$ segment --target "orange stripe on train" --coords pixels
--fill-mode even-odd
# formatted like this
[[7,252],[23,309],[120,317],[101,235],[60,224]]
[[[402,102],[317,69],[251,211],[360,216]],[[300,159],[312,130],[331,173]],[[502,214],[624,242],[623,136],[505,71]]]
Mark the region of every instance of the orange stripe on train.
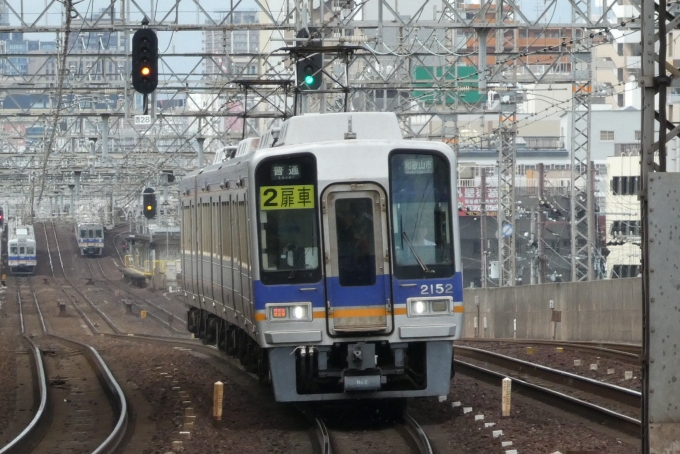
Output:
[[335,318],[364,317],[378,317],[387,315],[388,313],[384,307],[377,308],[351,309],[334,309],[330,317]]
[[[335,309],[329,318],[367,317],[376,316],[384,316],[390,313],[383,308],[372,308],[368,309]],[[408,310],[404,307],[398,307],[394,309],[394,315],[406,315]],[[325,318],[327,312],[323,311],[313,311],[313,319]],[[266,321],[266,313],[255,313],[255,321]],[[465,308],[461,305],[454,305],[454,313],[463,313]]]

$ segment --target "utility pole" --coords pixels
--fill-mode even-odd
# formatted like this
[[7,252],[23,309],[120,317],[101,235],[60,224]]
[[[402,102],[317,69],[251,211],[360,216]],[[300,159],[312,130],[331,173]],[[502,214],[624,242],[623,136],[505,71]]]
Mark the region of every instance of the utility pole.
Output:
[[[544,210],[539,207],[537,215],[537,245],[538,243],[537,251],[539,264],[538,277],[538,284],[545,283],[547,271],[543,235],[545,224]],[[538,193],[539,201],[543,203],[544,197],[544,185],[545,183],[544,178],[545,176],[543,163],[538,163]]]
[[480,233],[481,273],[481,287],[484,288],[487,286],[487,279],[488,267],[487,269],[486,232],[487,227],[486,218],[487,214],[486,205],[486,168],[482,167],[481,170],[481,189],[480,193],[481,199]]
[[[668,71],[678,72],[674,64],[668,60],[666,52],[673,32],[676,28],[674,14],[669,13],[666,1],[641,0],[641,71],[639,82],[642,91],[641,112],[641,187],[640,194],[642,222],[642,352],[640,356],[642,369],[642,454],[677,453],[680,445],[680,382],[677,378],[680,363],[678,325],[680,321],[677,299],[677,267],[680,261],[680,245],[676,235],[680,205],[677,190],[680,185],[680,174],[667,172],[667,144],[677,133],[677,124],[669,120],[666,100],[672,77],[668,76]],[[658,125],[658,139],[654,132]]]
[[591,167],[591,149],[590,145],[591,127],[592,69],[592,55],[588,49],[589,43],[587,39],[575,40],[576,31],[583,29],[576,25],[584,17],[591,17],[591,2],[583,0],[572,0],[572,22],[571,37],[574,43],[571,49],[571,61],[574,78],[572,88],[573,95],[571,117],[571,223],[571,281],[588,281],[593,279],[593,215],[592,208],[593,190],[589,174]]
[[[530,230],[530,247],[533,248],[533,244],[536,239],[536,210],[532,206],[530,218],[531,219]],[[533,285],[537,283],[537,276],[536,263],[537,257],[535,256],[531,258],[530,267],[530,284]]]
[[497,216],[498,226],[499,287],[515,285],[516,275],[515,217],[516,211],[515,181],[516,157],[516,113],[518,93],[509,91],[507,96],[502,95],[499,114],[499,135],[498,184],[498,212]]

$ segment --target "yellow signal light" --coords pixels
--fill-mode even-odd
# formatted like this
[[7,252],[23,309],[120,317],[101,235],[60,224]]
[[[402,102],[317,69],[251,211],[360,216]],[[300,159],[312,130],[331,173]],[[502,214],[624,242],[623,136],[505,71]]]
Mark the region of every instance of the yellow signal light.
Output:
[[149,205],[146,207],[147,211],[150,211],[154,208],[150,205]]
[[151,75],[150,74],[151,72],[150,68],[145,66],[146,67],[142,67],[141,72],[142,75],[145,76]]

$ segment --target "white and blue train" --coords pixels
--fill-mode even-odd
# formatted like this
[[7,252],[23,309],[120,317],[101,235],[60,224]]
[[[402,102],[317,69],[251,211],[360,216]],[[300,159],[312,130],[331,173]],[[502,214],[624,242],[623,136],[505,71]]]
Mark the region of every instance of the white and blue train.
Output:
[[104,245],[104,226],[100,223],[77,223],[75,232],[79,250],[81,256],[102,256]]
[[8,267],[11,273],[17,275],[24,275],[33,274],[37,265],[36,244],[33,225],[17,225],[13,228],[10,228],[8,232]]
[[272,382],[277,401],[310,401],[373,398],[397,398],[446,395],[449,390],[452,367],[452,342],[460,337],[463,319],[463,296],[458,224],[456,212],[456,158],[450,147],[440,142],[404,140],[394,113],[341,113],[293,117],[256,139],[245,139],[233,157],[190,174],[180,182],[181,201],[182,269],[188,316],[188,329],[198,337],[239,358],[247,369],[258,374],[262,381]]

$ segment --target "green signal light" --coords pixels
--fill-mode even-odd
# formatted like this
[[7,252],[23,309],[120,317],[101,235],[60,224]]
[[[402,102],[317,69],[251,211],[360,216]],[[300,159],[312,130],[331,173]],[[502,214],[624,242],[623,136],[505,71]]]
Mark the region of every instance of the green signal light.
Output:
[[314,77],[311,75],[307,75],[304,80],[306,85],[312,85],[314,82]]

